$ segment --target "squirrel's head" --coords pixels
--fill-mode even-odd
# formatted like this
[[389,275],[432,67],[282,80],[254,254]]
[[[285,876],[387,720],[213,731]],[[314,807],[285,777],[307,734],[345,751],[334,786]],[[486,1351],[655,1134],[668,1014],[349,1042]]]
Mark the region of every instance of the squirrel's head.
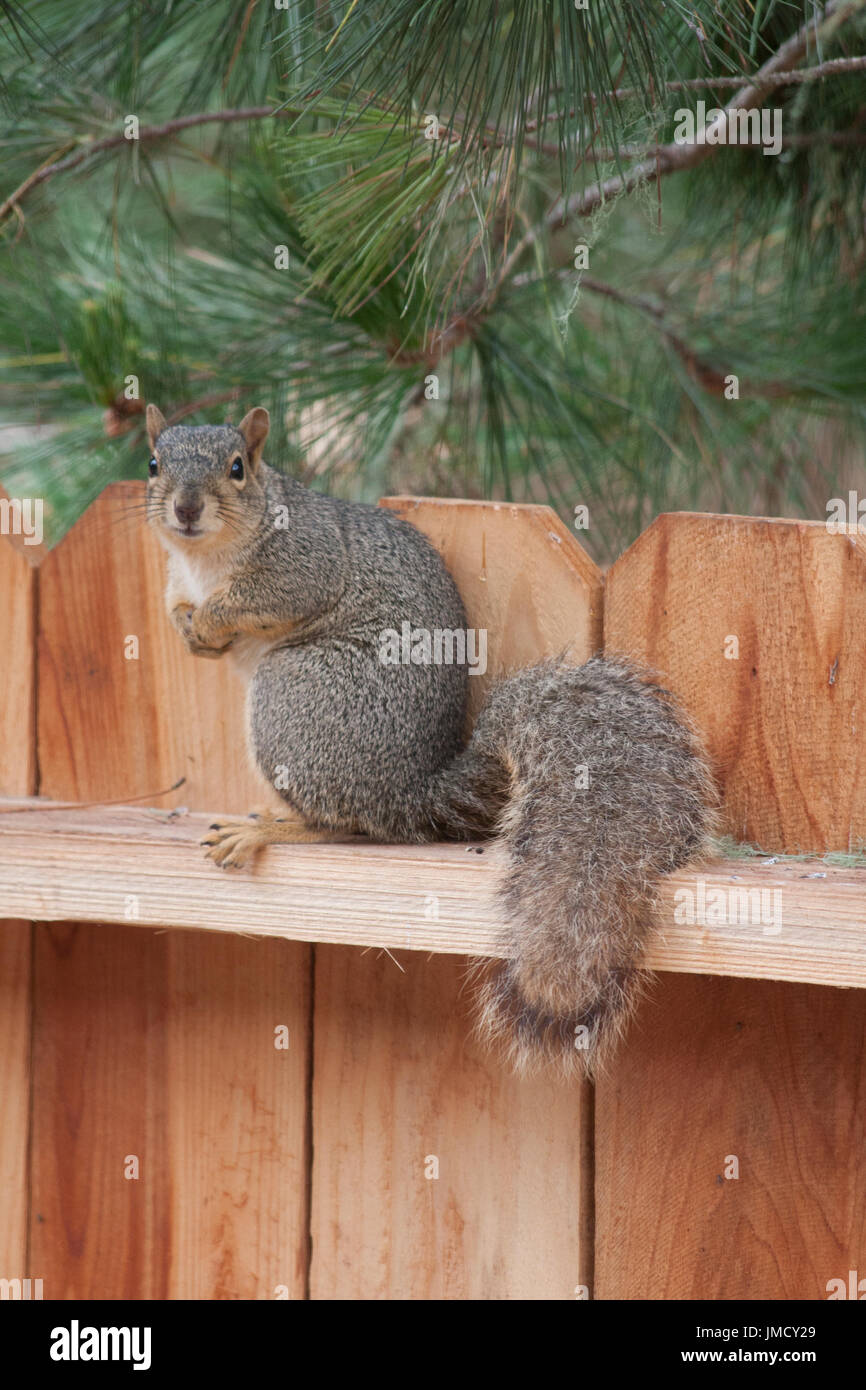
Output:
[[172,542],[206,547],[240,540],[254,529],[264,505],[264,491],[261,473],[261,454],[269,429],[269,414],[260,406],[247,413],[238,426],[168,426],[158,407],[148,404],[145,416],[151,453],[147,485],[147,520]]

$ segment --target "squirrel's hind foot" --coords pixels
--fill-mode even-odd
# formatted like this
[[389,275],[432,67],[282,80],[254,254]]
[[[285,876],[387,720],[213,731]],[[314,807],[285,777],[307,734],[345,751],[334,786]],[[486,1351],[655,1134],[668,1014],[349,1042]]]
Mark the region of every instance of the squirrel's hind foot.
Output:
[[332,832],[314,829],[308,826],[299,818],[288,816],[282,817],[269,810],[261,813],[252,813],[247,819],[229,819],[215,822],[200,843],[206,850],[206,856],[221,868],[242,868],[266,845],[276,843],[308,843],[341,838]]

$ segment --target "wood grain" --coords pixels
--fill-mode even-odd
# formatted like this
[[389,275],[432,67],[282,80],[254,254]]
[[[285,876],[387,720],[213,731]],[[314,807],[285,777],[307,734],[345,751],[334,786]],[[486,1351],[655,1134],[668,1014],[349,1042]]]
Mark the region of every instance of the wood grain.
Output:
[[[636,1029],[597,1087],[597,1294],[603,1298],[827,1298],[826,1281],[856,1267],[863,1246],[866,1181],[853,1155],[863,1148],[863,996],[793,984],[668,977],[640,1012]],[[780,851],[846,849],[866,837],[864,682],[866,659],[866,548],[863,537],[829,534],[822,523],[679,514],[660,517],[611,569],[606,584],[605,647],[653,665],[682,698],[704,732],[723,788],[725,828],[733,835]],[[725,1178],[726,1154],[739,1157],[740,1177]],[[783,955],[797,948],[785,930],[776,942]]]
[[[198,843],[213,816],[190,813],[181,816],[140,808],[47,809],[44,801],[0,801],[0,911],[44,921],[73,920],[127,924],[129,899],[136,901],[140,926],[169,926],[232,934],[242,920],[246,932],[279,938],[445,954],[496,956],[502,951],[495,893],[501,858],[497,847],[456,845],[385,846],[366,842],[270,846],[251,869],[223,874],[214,893],[214,868],[198,854]],[[657,933],[645,958],[652,969],[790,980],[866,988],[866,869],[832,867],[818,860],[785,862],[716,861],[670,875],[660,889]]]
[[508,1077],[473,1044],[464,962],[451,959],[424,960],[408,953],[389,955],[323,947],[317,951],[314,1145],[312,1297],[332,1299],[571,1299],[578,1285],[589,1283],[583,1195],[586,1088]]
[[[306,1146],[310,950],[296,944],[68,924],[37,929],[35,1005],[32,1256],[54,1297],[271,1298],[278,1283],[303,1297],[307,1249]],[[41,572],[39,671],[39,752],[44,793],[63,800],[133,796],[154,792],[184,774],[187,784],[165,803],[247,810],[260,793],[241,752],[242,688],[229,668],[188,658],[163,613],[161,556],[138,516],[124,517],[141,502],[142,486],[126,483],[108,488],[46,561]],[[138,1181],[124,1178],[123,1158],[132,1153],[142,1162]],[[130,911],[147,911],[148,886],[128,894]],[[285,1055],[274,1048],[274,1027],[286,1024],[291,1046]],[[130,637],[138,640],[138,659],[126,659]],[[240,904],[235,927],[245,926]]]
[[470,718],[475,718],[491,683],[497,677],[530,664],[544,656],[567,651],[574,662],[582,662],[602,645],[602,574],[550,506],[390,496],[380,502],[425,533],[445,559],[464,601],[469,627],[488,630],[487,673],[470,678]]
[[[471,999],[460,954],[497,950],[492,895],[497,856],[461,847],[274,846],[251,874],[221,877],[194,852],[206,808],[246,811],[260,788],[238,753],[243,691],[229,667],[189,659],[161,612],[161,558],[150,537],[117,517],[141,492],[126,485],[109,490],[39,571],[38,753],[45,795],[73,799],[144,796],[184,775],[188,784],[161,802],[193,808],[173,819],[147,810],[0,811],[0,911],[38,916],[34,993],[31,1256],[25,1252],[29,929],[13,921],[0,934],[0,1088],[4,1234],[1,1275],[43,1277],[46,1297],[215,1298],[305,1296],[308,1255],[307,1178],[312,1184],[310,1291],[315,1298],[572,1298],[583,1284],[601,1298],[826,1298],[828,1280],[857,1267],[866,1227],[866,1185],[853,1156],[863,1148],[864,1026],[860,993],[777,980],[866,985],[863,872],[808,864],[716,864],[670,877],[662,896],[663,929],[648,958],[657,969],[774,977],[726,980],[673,973],[657,983],[625,1046],[597,1087],[594,1176],[590,1089],[512,1079],[471,1041]],[[703,726],[724,785],[727,828],[772,849],[846,848],[864,833],[862,674],[866,666],[862,537],[829,535],[822,524],[685,516],[661,518],[617,564],[608,579],[606,645],[657,666]],[[464,593],[471,625],[489,629],[490,676],[572,644],[572,660],[583,660],[597,644],[600,603],[597,571],[546,509],[388,499],[435,539]],[[672,894],[704,888],[780,891],[780,928],[671,921]],[[32,628],[36,582],[0,538],[0,578],[17,600],[0,624],[4,652],[23,650]],[[32,792],[37,763],[28,738],[5,748],[4,792]],[[0,695],[32,721],[33,690],[0,665]],[[308,940],[374,943],[317,947],[314,1015]],[[313,1162],[308,1146],[310,1067],[313,1061]],[[273,1048],[278,1026],[289,1028],[289,1051]],[[130,1154],[142,1164],[138,1179],[123,1177]],[[140,640],[137,661],[123,656],[130,635]],[[724,1177],[729,1155],[739,1159],[739,1178]],[[599,1233],[592,1249],[593,1175]]]
[[703,731],[723,788],[725,828],[734,836],[772,851],[847,849],[866,840],[866,535],[830,534],[823,523],[681,513],[660,516],[611,569],[605,583],[605,651],[626,653],[658,669],[687,705]]
[[[37,789],[35,725],[35,625],[38,567],[45,553],[42,547],[23,546],[20,537],[0,534],[0,593],[4,597],[0,609],[0,706],[3,722],[0,744],[0,796],[29,795]],[[9,496],[0,486],[0,501]]]
[[[0,920],[0,1163],[0,1278],[38,1278],[28,1259],[29,1191],[27,1160],[29,1137],[31,1017],[30,1013],[32,928],[28,921]],[[0,793],[7,796],[35,793],[37,775],[35,745],[35,617],[37,598],[37,565],[43,554],[42,547],[20,545],[20,537],[4,534],[0,536],[0,702],[3,724],[0,740]],[[9,496],[0,486],[0,499]]]
[[[41,929],[38,935],[34,1070],[38,1085],[34,1119],[34,1263],[45,1276],[45,1297],[124,1299],[270,1299],[279,1285],[302,1297],[306,1272],[306,1234],[299,1194],[305,1179],[306,1034],[294,1004],[297,982],[292,948],[278,941],[241,941],[230,935],[202,939],[178,930],[158,936],[134,926],[92,926],[64,923]],[[288,1050],[274,1048],[275,1028],[289,1027]],[[138,1177],[127,1177],[132,1158],[138,1161]]]
[[41,1277],[39,1269],[34,1270],[28,1259],[29,1186],[27,1165],[30,1099],[30,1055],[31,927],[28,922],[0,919],[0,1113],[2,1120],[0,1127],[0,1278],[17,1279]]
[[[828,1281],[862,1268],[866,1240],[866,1185],[859,1157],[866,1146],[866,1014],[861,993],[762,982],[666,977],[660,980],[610,1078],[599,1084],[596,1109],[597,1297],[604,1299],[826,1299]],[[730,1155],[738,1160],[739,1178],[724,1176],[734,1170]]]

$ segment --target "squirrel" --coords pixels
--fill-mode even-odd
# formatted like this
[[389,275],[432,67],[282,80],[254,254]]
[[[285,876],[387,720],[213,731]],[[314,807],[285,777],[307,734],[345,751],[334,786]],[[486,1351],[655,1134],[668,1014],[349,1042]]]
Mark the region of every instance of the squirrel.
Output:
[[461,596],[439,553],[420,531],[388,510],[318,493],[262,461],[270,417],[261,406],[248,412],[237,426],[170,426],[152,403],[145,414],[151,452],[145,515],[168,552],[167,613],[191,653],[208,659],[230,654],[247,683],[248,751],[282,809],[213,824],[202,843],[217,866],[242,867],[266,844],[362,834],[384,843],[499,837],[508,858],[502,886],[505,962],[480,965],[476,1031],[521,1073],[550,1062],[564,1075],[595,1075],[625,1030],[648,977],[641,964],[660,877],[706,852],[718,797],[700,738],[674,696],[628,661],[596,655],[577,668],[560,657],[517,671],[495,685],[466,744],[467,664],[382,660],[382,635],[409,620],[414,630],[466,630]]

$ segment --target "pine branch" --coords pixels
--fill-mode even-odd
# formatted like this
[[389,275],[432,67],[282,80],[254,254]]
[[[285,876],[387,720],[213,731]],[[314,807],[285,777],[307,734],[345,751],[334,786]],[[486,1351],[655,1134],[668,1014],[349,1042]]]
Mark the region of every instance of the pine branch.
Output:
[[823,29],[837,29],[865,7],[866,0],[829,0],[821,16],[803,26],[764,64],[755,77],[739,88],[717,117],[707,123],[694,143],[665,145],[657,148],[651,157],[640,162],[627,172],[596,183],[580,193],[558,199],[539,224],[529,230],[518,242],[503,263],[496,281],[484,298],[485,305],[492,303],[522,256],[543,233],[565,223],[568,218],[588,216],[605,203],[654,179],[695,167],[711,156],[722,142],[707,142],[707,132],[726,132],[729,113],[758,106],[776,76],[787,76],[790,69],[806,55],[813,41],[821,39]]
[[[760,85],[762,90],[770,90],[788,85],[797,85],[809,83],[818,79],[866,69],[866,55],[830,59],[814,67],[769,73],[762,69],[752,77],[745,78],[741,75],[716,76],[672,81],[665,83],[665,90],[671,91],[728,87],[737,88],[747,84]],[[611,96],[619,98],[639,95],[638,89],[617,89]],[[840,23],[852,16],[846,15],[840,18]]]
[[[866,55],[830,59],[814,67],[766,74],[761,83],[763,91],[786,86],[807,84],[822,78],[866,70]],[[761,74],[749,77],[739,74],[672,80],[664,83],[663,91],[670,92],[724,88],[740,88],[746,83],[755,83]],[[587,100],[594,105],[600,100],[617,100],[643,97],[643,91],[635,87],[613,89],[609,92],[588,94]],[[567,118],[574,119],[578,113],[574,107],[566,111],[553,111],[540,118],[528,120],[524,129],[531,134],[545,125]]]
[[[607,282],[582,273],[579,283],[579,288],[634,310],[652,319],[658,330],[680,359],[694,380],[706,390],[720,394],[734,368],[716,366],[701,355],[673,330],[666,321],[667,311],[663,305],[645,296],[627,293]],[[750,381],[750,396],[768,399],[796,394],[796,388],[785,383],[772,381],[760,382]],[[516,275],[512,281],[512,288],[518,289],[541,281],[543,275]],[[569,267],[552,272],[559,277],[573,274]]]
[[806,149],[823,146],[840,147],[856,147],[866,145],[866,129],[851,129],[839,131],[818,131],[797,133],[782,140],[782,149]]
[[[866,126],[841,130],[819,130],[792,134],[781,138],[782,151],[805,149],[824,146],[844,148],[866,146]],[[593,152],[600,161],[612,162],[617,158],[642,159],[655,157],[655,151],[665,149],[663,145],[621,145],[618,149],[599,149]],[[763,150],[762,141],[738,140],[737,144],[724,147],[728,149],[741,149]],[[557,146],[555,153],[560,153]]]
[[[814,79],[829,73],[866,67],[866,58],[832,60],[804,72],[791,67],[805,57],[823,29],[836,30],[865,6],[866,0],[829,0],[820,18],[805,25],[786,41],[752,78],[738,80],[738,90],[716,118],[707,122],[695,143],[658,146],[624,174],[594,184],[579,194],[557,199],[542,221],[527,231],[504,260],[494,283],[485,289],[483,275],[476,283],[470,298],[476,302],[444,328],[427,347],[427,360],[436,362],[476,332],[525,252],[545,233],[573,216],[586,216],[611,199],[669,173],[697,167],[724,142],[706,142],[707,131],[726,130],[729,113],[758,106],[768,90],[786,84],[792,71],[804,76],[809,71]],[[721,378],[710,365],[700,362],[688,347],[666,328],[661,330],[698,381],[715,386]],[[772,396],[782,394],[782,387],[770,382],[761,394]],[[840,144],[857,144],[856,132],[846,132]],[[833,63],[857,65],[834,69]]]
[[[722,392],[731,373],[731,368],[719,368],[701,356],[670,328],[666,321],[666,311],[663,306],[643,296],[627,294],[611,284],[583,274],[580,281],[580,288],[610,299],[624,306],[632,308],[654,320],[660,332],[679,357],[692,377],[706,390]],[[761,383],[750,382],[750,394],[766,398],[776,398],[793,393],[794,389],[783,383],[770,381]]]
[[[106,150],[134,143],[123,132],[89,143],[74,154],[53,163],[44,165],[31,173],[0,206],[0,225],[25,196],[42,183],[60,173],[76,168]],[[169,137],[187,129],[214,122],[225,123],[260,120],[292,113],[285,108],[275,109],[269,106],[260,106],[194,114],[174,119],[157,126],[140,128],[137,140],[145,142]]]

